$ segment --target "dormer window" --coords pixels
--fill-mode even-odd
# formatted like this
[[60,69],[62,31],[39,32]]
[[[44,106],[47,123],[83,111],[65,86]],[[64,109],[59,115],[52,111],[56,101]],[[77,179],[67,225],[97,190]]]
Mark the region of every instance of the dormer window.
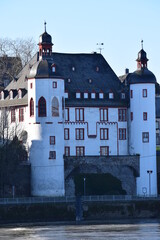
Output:
[[57,88],[57,82],[53,81],[52,86],[53,88]]
[[65,98],[68,98],[68,92],[65,92]]
[[56,65],[54,64],[52,64],[51,68],[52,66],[52,72],[55,73],[56,71]]
[[4,92],[2,90],[1,95],[1,100],[4,100]]
[[72,70],[73,71],[75,71],[75,67],[73,65]]
[[93,92],[91,94],[91,99],[95,99],[96,98],[96,94],[97,93]]
[[109,94],[109,99],[114,99],[114,94],[115,93],[111,92]]
[[125,99],[125,93],[121,93],[121,99]]
[[88,97],[88,93],[86,91],[84,94],[84,99],[87,99]]
[[71,81],[70,77],[69,79],[68,77],[68,83],[72,82]]
[[13,99],[13,92],[12,89],[9,93],[9,99]]
[[99,99],[103,99],[104,98],[104,94],[105,93],[101,92],[99,94]]
[[76,92],[76,98],[80,99],[81,97],[81,93],[80,92]]
[[87,81],[91,84],[92,83],[92,79],[90,79]]
[[18,98],[21,99],[22,97],[22,92],[19,88],[18,93]]

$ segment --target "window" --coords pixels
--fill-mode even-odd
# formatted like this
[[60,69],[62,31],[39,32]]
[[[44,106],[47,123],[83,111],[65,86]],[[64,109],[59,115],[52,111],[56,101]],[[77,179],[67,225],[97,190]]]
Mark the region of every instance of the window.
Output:
[[2,90],[1,95],[1,100],[4,100],[4,92]]
[[13,99],[13,91],[10,91],[9,94],[9,99]]
[[103,99],[104,97],[104,93],[99,93],[99,99]]
[[147,121],[147,112],[143,112],[143,120],[146,121]]
[[64,140],[69,140],[69,128],[65,128],[64,131]]
[[69,108],[65,108],[65,121],[69,121]]
[[110,92],[109,95],[109,99],[113,99],[114,97],[114,96],[113,92]]
[[55,145],[55,136],[50,136],[50,145]]
[[126,121],[126,109],[118,109],[118,121]]
[[34,102],[32,97],[30,100],[30,117],[33,116],[34,116]]
[[156,121],[156,129],[159,129],[159,121]]
[[19,110],[19,122],[23,122],[24,120],[24,109],[22,108],[20,109]]
[[75,111],[75,115],[76,121],[84,121],[84,109],[82,108],[76,108]]
[[142,94],[143,97],[147,97],[147,89],[143,89]]
[[56,151],[50,151],[49,154],[49,159],[56,159]]
[[56,72],[56,65],[54,64],[52,64],[52,72]]
[[142,142],[144,143],[148,143],[149,141],[149,132],[143,132],[142,135]]
[[46,101],[44,97],[41,97],[38,102],[38,116],[41,117],[46,117]]
[[121,99],[125,99],[125,93],[121,93]]
[[133,90],[130,90],[130,98],[133,98]]
[[91,93],[91,98],[94,99],[96,98],[96,93],[91,92],[93,93]]
[[14,122],[15,122],[16,115],[15,114],[15,109],[11,109],[11,123]]
[[33,88],[33,84],[31,82],[30,84],[30,89],[32,89]]
[[57,97],[54,97],[52,101],[52,116],[57,117],[59,116],[59,103]]
[[100,121],[108,121],[108,109],[104,108],[100,108]]
[[108,140],[108,128],[101,128],[100,131],[100,140]]
[[131,121],[133,121],[133,112],[130,113]]
[[124,128],[119,128],[119,140],[126,140],[126,129]]
[[84,94],[84,99],[87,99],[88,97],[88,93],[86,91]]
[[76,136],[76,140],[84,140],[84,128],[79,128],[75,129]]
[[101,146],[100,149],[100,155],[103,156],[108,156],[109,154],[109,146]]
[[79,98],[77,99],[81,98],[81,93],[79,92],[76,93],[76,98]]
[[85,147],[76,147],[76,156],[85,156]]
[[63,152],[65,152],[65,156],[70,156],[70,147],[65,147],[65,151]]
[[54,81],[52,84],[53,89],[54,88],[57,88],[57,82]]
[[22,90],[18,90],[18,98],[21,99],[22,97]]

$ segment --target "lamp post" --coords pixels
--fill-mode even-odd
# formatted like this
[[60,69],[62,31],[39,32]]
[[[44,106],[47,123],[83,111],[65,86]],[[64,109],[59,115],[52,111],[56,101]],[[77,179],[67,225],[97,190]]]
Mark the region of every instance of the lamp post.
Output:
[[149,175],[149,196],[151,196],[151,174],[154,172],[151,170],[147,170],[147,172]]
[[86,178],[85,177],[83,178],[84,182],[84,197],[85,195],[85,186],[86,188],[85,184]]

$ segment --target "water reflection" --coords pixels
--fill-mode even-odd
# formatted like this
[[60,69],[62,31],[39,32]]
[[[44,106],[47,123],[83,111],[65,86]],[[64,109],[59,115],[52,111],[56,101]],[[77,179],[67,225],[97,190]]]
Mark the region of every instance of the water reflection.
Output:
[[67,226],[56,226],[54,225],[38,226],[20,227],[0,228],[0,239],[15,240],[15,239],[32,240],[34,239],[39,240],[69,240],[73,239],[76,240],[86,240],[91,239],[96,240],[94,239],[101,240],[113,240],[117,239],[122,240],[160,240],[160,223],[140,223],[138,224],[118,224],[96,225],[81,225],[73,226],[75,225]]

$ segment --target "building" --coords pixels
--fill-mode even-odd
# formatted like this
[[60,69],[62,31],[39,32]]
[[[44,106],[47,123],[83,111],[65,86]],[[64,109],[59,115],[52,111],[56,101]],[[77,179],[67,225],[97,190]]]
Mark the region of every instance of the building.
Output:
[[45,30],[39,39],[39,51],[23,69],[18,76],[18,80],[13,80],[1,93],[0,108],[1,106],[1,117],[7,111],[8,127],[7,132],[11,139],[15,133],[26,145],[29,155],[29,160],[31,164],[31,181],[32,195],[37,196],[62,196],[65,194],[74,194],[75,183],[73,178],[79,174],[99,173],[104,174],[109,173],[121,181],[122,187],[127,194],[150,195],[157,195],[156,148],[155,103],[155,91],[156,77],[147,69],[147,54],[143,49],[138,53],[137,64],[137,70],[133,73],[127,73],[123,78],[124,82],[121,82],[102,55],[98,53],[84,54],[74,54],[56,53],[52,51],[53,44],[51,36],[46,31],[46,26]]

